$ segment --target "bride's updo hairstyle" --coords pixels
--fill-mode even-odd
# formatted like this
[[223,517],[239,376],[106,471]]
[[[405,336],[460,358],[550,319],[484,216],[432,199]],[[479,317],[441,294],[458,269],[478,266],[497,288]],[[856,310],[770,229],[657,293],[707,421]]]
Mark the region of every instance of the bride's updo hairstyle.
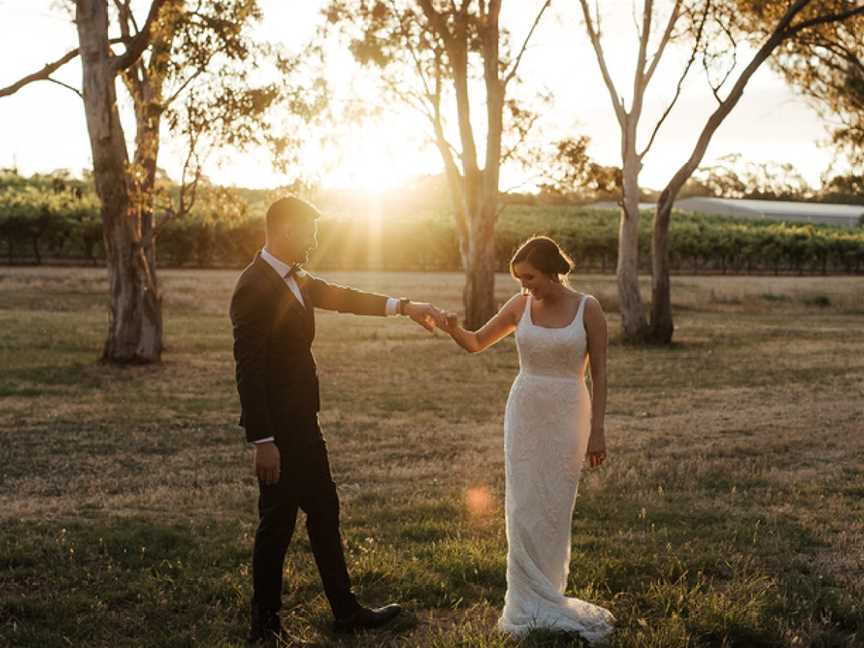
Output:
[[566,283],[566,277],[573,270],[574,266],[572,259],[567,255],[553,239],[545,236],[534,236],[526,241],[517,249],[510,261],[510,272],[513,277],[518,279],[513,266],[521,262],[527,262],[541,272],[560,283]]

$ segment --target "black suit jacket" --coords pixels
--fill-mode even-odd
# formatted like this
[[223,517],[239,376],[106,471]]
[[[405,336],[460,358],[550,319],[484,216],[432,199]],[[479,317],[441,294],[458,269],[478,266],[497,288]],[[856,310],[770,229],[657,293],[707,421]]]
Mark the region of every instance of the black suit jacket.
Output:
[[320,308],[363,315],[385,315],[387,297],[331,284],[308,273],[295,277],[303,295],[305,306],[301,305],[279,274],[259,254],[239,277],[231,300],[230,313],[233,329],[237,387],[241,405],[240,425],[244,427],[249,442],[273,436],[279,446],[303,441],[311,435],[317,435],[317,413],[320,408],[319,384],[316,364],[311,349],[315,334],[314,308]]

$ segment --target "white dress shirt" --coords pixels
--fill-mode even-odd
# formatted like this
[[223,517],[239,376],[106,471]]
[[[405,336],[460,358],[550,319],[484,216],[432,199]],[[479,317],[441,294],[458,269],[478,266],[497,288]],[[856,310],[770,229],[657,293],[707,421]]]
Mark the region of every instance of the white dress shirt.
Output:
[[[283,279],[300,304],[305,308],[307,307],[299,286],[294,275],[303,276],[303,270],[299,269],[293,274],[288,276],[292,266],[285,263],[270,253],[265,247],[261,251],[260,257],[271,266]],[[398,311],[399,300],[395,298],[389,297],[386,302],[385,313],[388,316],[396,315]],[[255,441],[256,444],[275,441],[274,437],[266,437]]]
[[[305,306],[305,302],[303,298],[302,293],[294,275],[287,276],[290,271],[292,266],[288,265],[271,254],[265,247],[261,251],[261,258],[269,264],[283,279],[288,287],[297,299],[301,305]],[[298,275],[303,270],[297,270]]]

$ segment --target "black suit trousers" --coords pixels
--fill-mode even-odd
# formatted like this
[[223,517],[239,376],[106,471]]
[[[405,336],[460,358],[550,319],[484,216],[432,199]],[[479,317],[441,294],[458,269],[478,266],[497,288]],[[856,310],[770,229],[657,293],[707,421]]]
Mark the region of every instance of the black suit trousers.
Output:
[[306,526],[312,550],[326,595],[334,615],[338,618],[349,616],[359,606],[352,591],[345,560],[339,525],[339,502],[336,487],[331,474],[326,445],[315,423],[317,439],[280,448],[281,465],[279,482],[270,486],[259,481],[259,525],[256,533],[253,554],[253,605],[262,610],[277,611],[281,606],[282,579],[285,555],[295,528],[298,509],[302,509],[306,515]]

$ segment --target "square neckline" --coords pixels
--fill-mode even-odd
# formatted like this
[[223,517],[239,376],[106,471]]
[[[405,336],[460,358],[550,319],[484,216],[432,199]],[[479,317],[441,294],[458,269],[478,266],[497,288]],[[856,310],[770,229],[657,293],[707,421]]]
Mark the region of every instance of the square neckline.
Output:
[[570,322],[564,326],[558,327],[551,327],[534,324],[531,308],[532,296],[528,294],[526,301],[526,308],[528,317],[528,321],[531,326],[542,329],[553,330],[562,330],[570,328],[576,321],[582,309],[584,302],[588,295],[584,293],[581,296],[577,310]]

